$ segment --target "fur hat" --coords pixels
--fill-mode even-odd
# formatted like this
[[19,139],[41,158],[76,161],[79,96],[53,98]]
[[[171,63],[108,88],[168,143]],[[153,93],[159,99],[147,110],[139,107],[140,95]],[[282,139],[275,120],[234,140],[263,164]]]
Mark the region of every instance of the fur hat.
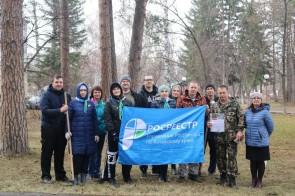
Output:
[[120,83],[124,80],[128,80],[131,84],[131,77],[128,75],[123,75],[120,79]]
[[263,99],[263,95],[259,92],[255,92],[251,94],[250,97],[252,99],[255,97],[257,97],[261,99]]
[[210,87],[214,89],[215,92],[215,86],[212,84],[207,84],[205,88],[205,90],[208,90],[206,89]]

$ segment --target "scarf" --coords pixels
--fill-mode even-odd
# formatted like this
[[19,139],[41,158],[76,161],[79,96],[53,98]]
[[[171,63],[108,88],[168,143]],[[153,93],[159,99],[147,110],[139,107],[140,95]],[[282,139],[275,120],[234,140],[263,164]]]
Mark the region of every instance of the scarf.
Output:
[[87,114],[87,107],[89,99],[88,97],[86,100],[78,98],[77,96],[76,99],[76,100],[82,103],[84,102],[84,107],[83,105],[84,110],[83,108],[85,114],[86,112]]
[[170,107],[168,103],[168,100],[164,99],[161,100],[164,102],[164,109],[169,109]]
[[124,106],[122,102],[126,97],[121,98],[123,99],[119,99],[113,98],[111,95],[111,98],[115,101],[119,103],[119,108],[118,106],[119,114],[119,119],[121,120],[122,119],[122,115],[123,109]]

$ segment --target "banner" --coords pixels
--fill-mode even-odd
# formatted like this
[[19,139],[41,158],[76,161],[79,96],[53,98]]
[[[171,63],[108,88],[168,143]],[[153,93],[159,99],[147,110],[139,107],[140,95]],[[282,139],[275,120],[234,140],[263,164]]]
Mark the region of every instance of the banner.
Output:
[[206,106],[201,106],[199,107],[188,108],[166,109],[141,108],[129,107],[124,107],[119,138],[119,164],[136,165],[150,165],[173,164],[199,163],[204,162],[204,125]]

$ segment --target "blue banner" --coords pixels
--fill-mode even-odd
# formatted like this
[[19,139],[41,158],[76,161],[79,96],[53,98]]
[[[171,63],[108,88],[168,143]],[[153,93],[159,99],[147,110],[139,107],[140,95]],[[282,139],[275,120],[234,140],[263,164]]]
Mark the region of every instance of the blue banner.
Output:
[[124,107],[119,138],[119,164],[136,165],[150,165],[173,164],[178,164],[197,163],[204,162],[204,125],[206,106],[200,106],[200,107],[172,109],[152,109],[129,107]]

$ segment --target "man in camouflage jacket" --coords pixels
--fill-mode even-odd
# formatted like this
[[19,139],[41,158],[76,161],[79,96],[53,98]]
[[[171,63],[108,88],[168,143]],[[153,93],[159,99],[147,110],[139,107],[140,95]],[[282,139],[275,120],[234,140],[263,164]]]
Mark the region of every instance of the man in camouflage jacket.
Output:
[[[224,132],[218,133],[215,135],[217,164],[220,174],[220,179],[219,184],[223,185],[227,182],[227,176],[229,180],[229,186],[232,188],[237,188],[235,179],[238,172],[237,162],[236,158],[237,154],[237,143],[242,140],[243,136],[243,130],[245,126],[244,117],[244,113],[239,103],[234,99],[229,97],[228,89],[227,86],[221,85],[218,89],[218,94],[219,98],[218,102],[211,105],[210,110],[211,113],[223,113],[224,115],[225,127]],[[209,121],[208,125],[210,128],[211,124]]]

